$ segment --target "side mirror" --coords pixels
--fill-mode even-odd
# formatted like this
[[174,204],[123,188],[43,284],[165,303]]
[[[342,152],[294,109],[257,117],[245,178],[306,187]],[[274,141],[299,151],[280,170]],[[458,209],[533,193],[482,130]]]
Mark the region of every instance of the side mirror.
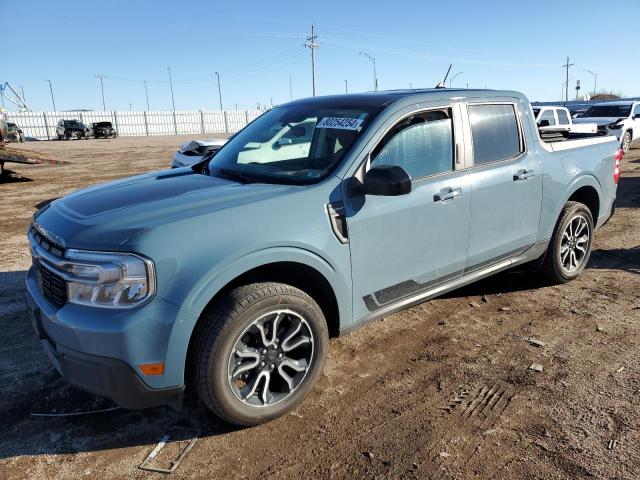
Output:
[[372,168],[365,174],[362,191],[366,195],[391,196],[396,196],[408,194],[411,190],[411,179],[408,173],[400,166],[388,165],[380,165]]
[[539,128],[543,127],[547,127],[550,126],[550,122],[547,120],[542,120],[538,122],[538,126]]

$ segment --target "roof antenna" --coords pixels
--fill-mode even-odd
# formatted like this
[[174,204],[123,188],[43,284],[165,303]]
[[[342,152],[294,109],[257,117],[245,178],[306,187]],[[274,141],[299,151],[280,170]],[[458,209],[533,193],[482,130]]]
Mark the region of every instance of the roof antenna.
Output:
[[450,65],[443,80],[437,84],[435,88],[438,89],[442,89],[446,88],[446,81],[450,72],[451,68],[452,68],[452,64],[450,64]]

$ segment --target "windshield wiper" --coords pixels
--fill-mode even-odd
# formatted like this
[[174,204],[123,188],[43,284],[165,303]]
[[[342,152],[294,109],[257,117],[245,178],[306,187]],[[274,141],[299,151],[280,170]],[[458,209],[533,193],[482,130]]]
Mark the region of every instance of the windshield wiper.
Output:
[[258,183],[258,181],[254,178],[246,175],[237,171],[219,168],[219,172],[222,174],[232,178],[235,180],[239,180],[240,182],[245,184],[254,183]]

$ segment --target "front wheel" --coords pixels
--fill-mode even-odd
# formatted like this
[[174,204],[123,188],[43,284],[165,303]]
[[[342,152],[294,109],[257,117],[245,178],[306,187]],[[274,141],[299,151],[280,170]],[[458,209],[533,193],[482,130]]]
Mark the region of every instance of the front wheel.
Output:
[[626,131],[622,137],[621,142],[621,148],[625,154],[629,151],[631,144],[632,136],[630,131]]
[[564,207],[555,228],[553,236],[549,244],[542,266],[542,271],[546,278],[555,283],[565,283],[574,279],[584,270],[591,254],[594,226],[593,218],[589,209],[582,203],[570,201]]
[[305,397],[321,373],[327,349],[328,333],[326,321],[320,308],[311,297],[299,289],[281,283],[256,283],[236,288],[205,314],[203,326],[197,332],[195,353],[196,386],[200,399],[216,414],[227,422],[243,426],[253,426],[276,418],[295,408]]

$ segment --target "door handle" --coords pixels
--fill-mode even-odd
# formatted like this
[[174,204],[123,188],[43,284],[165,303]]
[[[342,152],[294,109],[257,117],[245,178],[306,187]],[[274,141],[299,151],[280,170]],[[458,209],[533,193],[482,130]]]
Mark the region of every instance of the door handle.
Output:
[[516,172],[516,174],[514,174],[513,179],[515,181],[521,181],[531,177],[535,175],[534,174],[533,170],[521,169]]
[[458,197],[462,194],[462,188],[454,188],[448,187],[444,188],[434,196],[434,202],[445,202],[443,201],[453,200]]

